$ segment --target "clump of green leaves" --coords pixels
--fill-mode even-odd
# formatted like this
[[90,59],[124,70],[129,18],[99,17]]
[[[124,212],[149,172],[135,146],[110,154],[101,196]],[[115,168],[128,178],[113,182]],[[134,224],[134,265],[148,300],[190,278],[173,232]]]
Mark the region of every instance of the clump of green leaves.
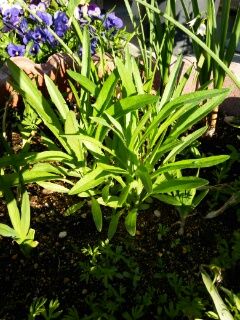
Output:
[[[12,227],[11,227],[6,224],[0,223],[0,235],[13,238],[19,245],[24,254],[27,255],[30,253],[31,249],[37,246],[38,242],[34,240],[35,230],[30,228],[30,209],[29,196],[27,190],[23,190],[22,194],[20,194],[20,201],[21,209],[19,210],[18,202],[15,198],[11,190],[3,186],[4,196],[6,200],[8,212]],[[1,176],[0,178],[0,183],[2,183]]]
[[[217,164],[227,160],[228,156],[195,157],[182,160],[183,151],[188,148],[206,131],[207,127],[197,129],[188,134],[188,130],[216,107],[228,94],[228,89],[202,91],[181,95],[184,85],[184,80],[178,82],[183,57],[179,56],[169,80],[161,97],[152,94],[141,73],[139,64],[126,49],[124,61],[117,57],[113,60],[116,70],[97,83],[91,79],[94,67],[91,63],[89,35],[85,28],[82,63],[83,67],[80,73],[72,71],[67,72],[75,83],[70,85],[75,97],[78,116],[67,104],[59,90],[49,77],[45,75],[45,80],[51,101],[43,97],[28,77],[11,62],[7,63],[14,79],[13,84],[22,94],[27,102],[39,116],[58,142],[54,149],[49,156],[49,161],[59,158],[63,165],[58,165],[57,170],[69,178],[64,180],[70,185],[64,188],[56,184],[41,182],[41,186],[55,190],[66,192],[70,195],[77,195],[81,198],[88,198],[91,202],[92,213],[97,229],[101,232],[103,221],[102,207],[110,207],[112,211],[107,237],[112,238],[116,230],[120,217],[124,217],[124,221],[127,231],[133,236],[136,232],[136,225],[137,217],[146,201],[154,198],[172,205],[184,205],[178,201],[177,194],[191,191],[195,199],[200,199],[192,207],[196,206],[203,197],[198,189],[207,185],[208,181],[199,177],[199,169]],[[78,181],[73,183],[69,177],[77,177]],[[80,83],[81,87],[80,93],[76,90]],[[191,169],[190,174],[185,170]],[[49,147],[54,145],[53,140]]]
[[46,298],[38,298],[34,300],[30,307],[28,318],[28,320],[33,320],[40,317],[39,316],[46,320],[50,320],[59,318],[62,313],[62,311],[56,309],[59,309],[60,304],[58,300],[59,299],[51,300],[48,305],[49,306],[46,306],[47,300]]

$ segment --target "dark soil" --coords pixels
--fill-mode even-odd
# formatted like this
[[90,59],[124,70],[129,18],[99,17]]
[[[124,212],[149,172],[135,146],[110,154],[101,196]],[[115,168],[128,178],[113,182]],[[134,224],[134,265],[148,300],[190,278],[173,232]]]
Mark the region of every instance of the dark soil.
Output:
[[[64,310],[74,305],[79,312],[80,317],[90,313],[89,304],[85,302],[92,293],[101,298],[104,288],[101,283],[94,279],[88,283],[81,278],[83,271],[80,263],[86,261],[86,256],[82,253],[82,248],[97,245],[107,237],[108,216],[107,211],[104,223],[104,229],[101,233],[97,232],[92,219],[90,210],[87,204],[72,216],[64,216],[65,209],[80,200],[76,197],[70,197],[57,193],[50,193],[35,185],[30,185],[28,189],[31,201],[32,218],[31,227],[37,231],[35,237],[39,244],[32,252],[30,257],[26,258],[21,252],[18,245],[10,239],[0,238],[0,320],[18,320],[27,319],[28,308],[35,297],[45,297],[49,299],[58,298]],[[237,206],[231,208],[218,218],[210,220],[203,219],[212,204],[215,191],[211,191],[199,208],[186,221],[184,236],[179,236],[178,214],[175,209],[156,201],[150,205],[150,208],[140,213],[138,219],[137,235],[133,237],[129,236],[121,224],[112,242],[113,247],[120,245],[124,248],[124,253],[129,259],[133,258],[141,273],[141,280],[138,286],[138,293],[143,295],[149,288],[154,288],[156,293],[168,292],[169,286],[162,274],[177,273],[183,280],[183,285],[195,284],[204,298],[208,299],[203,287],[199,270],[200,264],[209,264],[219,255],[218,250],[219,238],[229,241],[234,231],[240,228],[237,218]],[[201,149],[206,155],[229,153],[228,144],[234,146],[238,151],[240,146],[237,136],[239,132],[221,121],[216,134],[213,138],[204,138],[201,142]],[[240,292],[240,278],[233,276],[239,274],[240,270],[236,265],[232,268],[226,269],[226,275],[223,279],[223,284],[236,292]],[[127,289],[126,301],[122,304],[126,310],[130,310],[135,304],[133,297],[135,293],[133,286],[125,280],[124,285]],[[239,174],[239,164],[235,163],[230,170],[230,176],[223,181],[228,186],[232,185],[235,175]],[[4,201],[0,197],[0,222],[8,222],[7,211]],[[170,229],[162,239],[158,241],[158,229],[160,223]],[[154,307],[140,319],[157,319]],[[229,197],[226,192],[224,196],[219,196],[215,209]],[[12,135],[15,152],[18,148],[17,133]],[[202,173],[207,177],[211,176],[215,168],[210,168]],[[59,234],[63,231],[67,233],[64,238],[60,238]],[[116,319],[123,319],[121,315],[115,312]],[[216,182],[213,177],[212,186]]]

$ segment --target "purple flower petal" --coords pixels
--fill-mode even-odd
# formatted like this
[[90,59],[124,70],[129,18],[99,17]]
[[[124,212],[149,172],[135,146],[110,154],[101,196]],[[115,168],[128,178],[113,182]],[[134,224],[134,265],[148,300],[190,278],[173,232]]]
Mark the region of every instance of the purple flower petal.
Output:
[[7,47],[7,51],[9,55],[9,56],[14,57],[19,56],[23,56],[25,53],[25,46],[23,45],[15,45],[12,43],[10,43]]
[[88,16],[91,18],[97,17],[97,18],[101,16],[101,9],[95,4],[89,4],[88,9]]
[[69,21],[65,13],[66,12],[57,11],[54,15],[54,20],[53,24],[54,26],[54,30],[59,37],[63,37],[66,32],[68,29],[69,28],[68,23]]
[[114,12],[107,14],[104,21],[104,25],[106,29],[110,29],[112,28],[121,29],[123,26],[123,22],[121,18],[120,20],[120,18],[116,16]]

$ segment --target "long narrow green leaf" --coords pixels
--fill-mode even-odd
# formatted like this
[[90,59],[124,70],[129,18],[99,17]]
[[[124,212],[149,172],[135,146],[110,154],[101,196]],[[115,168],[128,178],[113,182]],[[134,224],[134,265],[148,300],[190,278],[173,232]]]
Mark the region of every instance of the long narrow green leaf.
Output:
[[216,107],[228,96],[230,90],[228,89],[222,89],[222,93],[220,93],[217,97],[213,98],[208,102],[199,108],[196,108],[195,111],[190,110],[192,111],[187,112],[181,117],[178,120],[175,124],[175,125],[171,133],[171,136],[176,138],[177,137],[182,133],[184,132],[193,125],[205,117]]
[[81,101],[79,96],[79,92],[78,92],[76,87],[70,79],[68,79],[68,82],[70,86],[70,88],[74,96],[76,103],[77,106],[79,111],[81,112]]
[[210,167],[226,161],[229,159],[229,155],[220,155],[218,156],[211,156],[203,158],[195,159],[189,159],[185,160],[177,161],[173,163],[170,163],[163,165],[152,174],[151,177],[153,179],[157,177],[160,174],[174,170],[184,169],[191,168],[201,168]]
[[184,104],[195,105],[196,105],[203,101],[207,99],[210,99],[216,97],[220,94],[223,93],[229,89],[213,89],[211,90],[196,91],[194,92],[185,94],[177,98],[176,98],[165,105],[159,113],[158,116],[155,121],[166,118],[170,113],[178,109],[184,105]]
[[103,174],[103,169],[99,168],[96,168],[88,173],[74,185],[74,187],[69,191],[69,195],[72,195],[77,194],[82,192],[87,191],[99,185],[100,184],[107,178],[108,174],[104,173]]
[[90,53],[90,34],[89,30],[87,26],[85,26],[83,31],[83,35],[82,52],[82,63],[81,74],[84,76],[89,77],[90,73],[91,54]]
[[224,58],[225,46],[227,35],[229,25],[230,7],[231,1],[229,0],[225,0],[227,1],[222,1],[221,14],[220,33],[220,45],[219,43],[220,48],[219,57],[223,60]]
[[161,109],[166,102],[169,102],[174,92],[181,68],[182,64],[182,57],[183,56],[179,55],[176,62],[175,63],[173,69],[170,74],[169,78],[162,96],[159,104],[157,107],[157,111],[161,110]]
[[74,11],[76,7],[82,3],[82,0],[70,0],[68,1],[67,12],[69,17],[75,16],[74,15]]
[[107,206],[111,208],[115,209],[120,207],[118,203],[118,197],[116,196],[108,196],[105,200],[101,197],[100,196],[97,200],[99,204],[105,206],[105,207]]
[[45,73],[44,76],[44,80],[49,94],[52,101],[56,107],[59,113],[61,120],[66,120],[67,115],[69,111],[69,109],[66,102],[58,88],[50,78]]
[[137,89],[138,94],[144,94],[144,90],[143,86],[142,79],[138,65],[135,59],[134,60],[133,56],[131,60],[132,64],[133,77],[135,84],[135,85]]
[[67,72],[72,79],[73,79],[80,84],[82,88],[83,88],[87,91],[92,95],[95,97],[96,97],[98,93],[98,89],[96,84],[86,77],[79,73],[71,70],[67,70]]
[[216,287],[212,281],[207,273],[202,269],[201,272],[202,278],[205,285],[214,303],[216,309],[218,313],[220,320],[235,320],[228,309],[227,305],[225,304],[220,296]]
[[193,67],[193,63],[182,76],[178,83],[177,87],[174,91],[172,97],[172,99],[174,99],[182,95],[183,89],[184,89],[186,84],[189,79],[191,74],[192,74]]
[[15,64],[11,60],[7,60],[7,65],[11,73],[13,80],[10,81],[12,85],[16,90],[22,94],[22,95],[28,102],[41,118],[47,127],[49,128],[65,149],[66,151],[70,153],[70,151],[66,143],[60,136],[63,131],[62,126],[57,115],[55,113],[52,107],[33,83],[31,79]]
[[164,193],[168,193],[176,191],[181,191],[195,189],[204,186],[208,184],[208,181],[204,179],[196,177],[194,177],[188,176],[190,177],[185,177],[168,180],[162,182],[158,184],[153,184],[153,194]]
[[136,173],[136,177],[137,175],[140,179],[145,189],[148,193],[151,193],[152,191],[152,183],[151,178],[148,171],[145,166],[141,166],[137,169]]
[[191,144],[205,133],[207,129],[207,126],[204,127],[199,129],[190,134],[185,137],[184,138],[181,143],[180,143],[175,147],[174,147],[164,160],[163,163],[164,164],[171,160],[172,159],[178,154],[182,151],[187,147],[191,145]]
[[112,214],[111,219],[108,230],[108,239],[111,240],[116,232],[120,216],[121,216],[121,213],[120,212]]
[[68,135],[67,138],[68,145],[69,145],[72,151],[72,155],[73,153],[79,161],[83,161],[84,157],[83,155],[82,146],[79,138],[77,134],[79,131],[79,126],[78,122],[76,118],[76,113],[71,110],[67,113],[66,117],[65,126],[65,134]]
[[13,227],[17,234],[18,233],[21,237],[22,232],[21,231],[21,227],[20,214],[17,203],[16,199],[15,199],[13,194],[10,189],[5,189],[4,195],[7,203],[7,207],[9,216]]
[[170,205],[177,206],[182,206],[182,203],[175,197],[177,196],[173,196],[161,194],[156,194],[152,195],[152,196],[162,202],[166,203]]
[[99,162],[98,165],[98,167],[107,172],[118,174],[125,175],[129,175],[129,172],[128,171],[116,166],[110,165],[103,163]]
[[[151,140],[150,146],[151,150],[154,146],[154,150],[151,153],[151,158],[153,159],[158,151],[158,150],[162,143],[162,141],[163,140],[159,139],[162,134],[164,134],[168,128],[170,126],[175,123],[176,120],[186,112],[188,111],[190,112],[192,106],[186,105],[185,105],[180,109],[178,110],[170,116],[158,127],[156,129]],[[142,137],[141,142],[141,144],[144,143],[144,139]],[[157,145],[156,143],[157,141]]]
[[18,238],[19,236],[19,234],[12,228],[5,224],[0,223],[0,235],[6,237]]
[[69,189],[61,185],[54,183],[46,181],[40,181],[42,182],[37,182],[38,185],[47,190],[49,190],[53,192],[64,193],[68,193],[69,191]]
[[118,204],[119,207],[122,207],[123,205],[127,200],[128,196],[130,192],[131,186],[131,184],[127,184],[122,190],[119,197]]
[[141,94],[143,95],[138,95],[129,97],[122,99],[113,105],[108,108],[105,112],[109,114],[115,118],[118,118],[128,113],[146,106],[157,102],[159,98],[158,96],[154,96],[149,94]]
[[[78,135],[80,140],[87,148],[89,147],[91,148],[89,144],[90,144],[96,148],[95,151],[96,153],[102,154],[101,149],[102,151],[103,150],[114,156],[116,156],[115,155],[114,151],[109,148],[108,148],[105,146],[98,140],[94,138],[88,136],[86,135],[80,134]],[[96,152],[98,151],[96,150],[100,150],[100,151]]]
[[224,91],[218,89],[214,89],[212,90],[200,91],[196,91],[196,92],[183,95],[167,103],[157,115],[153,120],[145,132],[141,139],[141,144],[146,140],[153,130],[155,131],[155,128],[159,126],[159,124],[173,112],[177,112],[176,111],[184,106],[189,105],[189,110],[200,103],[202,101],[213,98],[220,95]]
[[123,142],[125,142],[124,135],[124,129],[121,125],[115,118],[110,115],[106,113],[105,114],[105,118],[107,118],[110,123],[109,125],[116,134],[117,132],[117,134]]
[[109,103],[110,103],[114,95],[114,91],[116,87],[117,82],[119,77],[115,71],[114,70],[104,83],[102,88],[98,95],[97,99],[95,103],[95,108],[98,112],[98,116],[101,115],[104,110],[109,107]]
[[15,165],[19,167],[24,166],[28,164],[35,164],[41,162],[48,161],[46,162],[55,161],[61,162],[70,164],[75,162],[74,161],[73,157],[63,152],[59,151],[45,151],[41,152],[34,152],[26,153],[26,154],[23,152],[19,154],[14,154],[5,156],[1,158],[0,159],[0,168],[5,168],[9,166]]
[[98,231],[101,232],[102,228],[102,213],[101,208],[99,204],[95,198],[93,196],[91,199],[91,209],[93,217],[94,222]]
[[115,61],[117,68],[118,72],[120,75],[121,81],[122,79],[123,88],[126,90],[127,96],[132,96],[130,95],[136,94],[136,89],[133,81],[132,70],[127,67],[127,66],[123,64],[122,60],[120,58],[116,58]]
[[29,103],[34,109],[43,119],[48,125],[54,123],[56,130],[59,131],[61,130],[61,125],[56,115],[48,102],[37,88],[35,84],[32,81],[15,63],[8,59],[7,64],[13,78],[13,81],[12,85],[18,89]]
[[138,125],[136,129],[134,131],[131,138],[129,145],[129,150],[139,149],[139,143],[138,145],[137,140],[140,140],[140,135],[141,131],[144,131],[146,126],[147,121],[149,121],[152,115],[152,110],[150,107],[149,110],[143,115],[138,123]]
[[32,168],[31,169],[32,172],[36,171],[39,172],[48,172],[61,175],[63,177],[68,175],[69,171],[58,164],[57,166],[51,165],[53,164],[46,162],[48,163],[38,163],[34,164]]
[[[31,170],[29,170],[22,173],[22,178],[24,183],[27,184],[40,181],[53,180],[57,180],[62,178],[63,177],[58,174],[57,174],[41,171]],[[14,186],[16,186],[20,184],[20,181],[18,173],[14,173],[12,174],[7,174],[2,177],[2,180],[5,186],[9,187]],[[2,187],[2,185],[1,184],[0,187],[0,191]]]
[[85,202],[84,201],[80,201],[82,202],[79,202],[75,204],[74,204],[67,209],[64,213],[64,216],[70,216],[74,214],[82,208]]
[[[225,54],[224,61],[226,65],[229,65],[232,60],[233,57],[236,49],[239,43],[240,37],[240,7],[238,4],[238,8],[234,23],[234,25],[231,31],[230,41],[229,41],[227,49]],[[239,87],[239,82],[240,81],[236,82],[230,76],[228,72],[229,77],[235,82],[238,87]],[[225,69],[224,71],[226,71]]]
[[72,156],[66,153],[59,151],[45,151],[41,152],[31,153],[27,155],[24,157],[24,161],[25,161],[28,163],[35,163],[43,161],[50,161],[67,162],[71,162],[74,160]]
[[24,240],[25,239],[29,231],[30,225],[30,215],[31,217],[30,210],[30,205],[29,196],[27,190],[25,189],[22,195],[21,212],[21,222],[20,220],[21,228],[21,236]]
[[126,229],[131,236],[135,236],[136,232],[136,228],[137,214],[137,210],[136,208],[129,211],[129,212],[126,217],[125,220],[125,225]]

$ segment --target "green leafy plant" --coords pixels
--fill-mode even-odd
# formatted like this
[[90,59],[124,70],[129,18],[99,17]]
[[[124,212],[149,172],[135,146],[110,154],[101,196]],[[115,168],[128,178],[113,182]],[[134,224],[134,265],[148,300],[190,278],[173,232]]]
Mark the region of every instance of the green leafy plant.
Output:
[[[38,242],[34,240],[35,230],[30,228],[30,208],[29,197],[27,191],[23,189],[21,197],[21,210],[19,210],[18,204],[11,190],[3,186],[3,194],[6,200],[8,212],[12,226],[12,228],[6,224],[0,223],[0,235],[13,238],[20,246],[21,249],[25,255],[29,254],[30,250],[38,245]],[[0,178],[0,183],[3,183],[1,176]]]
[[[202,36],[199,36],[214,53],[224,62],[226,66],[229,66],[232,60],[240,38],[240,7],[238,7],[233,27],[231,31],[230,39],[228,39],[229,33],[229,19],[231,7],[231,0],[224,1],[220,12],[221,16],[220,19],[217,19],[214,2],[213,0],[208,1],[206,16],[200,23],[206,28],[206,34]],[[222,88],[226,73],[224,69],[219,68],[219,64],[214,61],[202,48],[195,44],[193,47],[196,58],[197,58],[198,66],[200,65],[198,79],[201,86],[212,79],[214,88]],[[192,26],[192,31],[196,34],[196,29],[199,25],[199,20],[202,14],[199,10],[197,0],[192,0],[193,4],[194,18],[197,24]],[[211,126],[215,129],[216,123],[217,115],[213,113],[211,121]],[[216,108],[214,112],[218,113],[218,108]],[[190,19],[187,14],[187,19]]]
[[[163,12],[155,5],[150,4],[145,1],[147,0],[135,0],[140,4],[147,8],[156,13],[165,19],[170,22],[182,31],[196,44],[196,48],[204,51],[204,55],[206,55],[209,59],[213,59],[216,64],[216,69],[218,66],[218,70],[223,69],[217,72],[225,72],[234,82],[240,88],[240,83],[236,76],[233,74],[226,64],[231,62],[235,49],[238,43],[239,37],[239,28],[237,28],[239,21],[239,10],[235,22],[234,32],[232,34],[232,38],[231,45],[227,48],[229,48],[229,53],[227,56],[229,60],[225,61],[225,63],[221,60],[217,52],[213,51],[209,45],[209,43],[204,43],[196,34],[180,23],[171,16],[165,12]],[[224,35],[228,27],[228,19],[229,15],[227,13],[226,8],[222,16],[224,23],[219,25],[221,26]],[[212,16],[210,19],[212,21],[216,19],[214,8],[213,1],[211,0],[209,3]],[[216,42],[214,37],[209,37],[209,42],[212,39],[211,45],[215,46]],[[219,39],[224,42],[226,41],[226,35],[225,35]],[[227,0],[225,5],[228,7],[231,1]],[[223,43],[221,50],[225,50],[225,44]],[[193,4],[198,2],[193,0]],[[195,6],[197,11],[198,6]],[[218,48],[217,44],[215,48]],[[197,14],[199,14],[199,9],[198,12]]]
[[[132,280],[133,287],[136,287],[141,278],[140,275],[139,269],[135,261],[126,256],[125,252],[122,246],[118,246],[114,248],[109,244],[109,240],[101,242],[99,246],[83,248],[82,252],[85,256],[89,257],[89,262],[85,263],[80,261],[80,265],[83,270],[81,280],[83,280],[87,283],[94,278],[98,280],[101,280],[105,288],[108,288],[110,282],[111,284],[114,278],[119,279],[127,279]],[[121,273],[121,268],[123,268],[123,273]]]
[[[165,202],[174,204],[176,192],[188,191],[202,187],[208,184],[207,180],[198,177],[198,172],[200,168],[212,166],[227,160],[229,156],[217,156],[179,160],[178,156],[206,131],[207,127],[203,127],[182,138],[192,126],[197,123],[216,107],[228,95],[229,89],[203,91],[182,95],[182,82],[177,86],[177,79],[182,61],[180,55],[161,98],[156,95],[145,93],[145,83],[135,59],[126,51],[125,62],[116,57],[114,61],[116,68],[105,80],[103,84],[97,84],[91,80],[91,59],[89,53],[89,36],[85,28],[84,38],[83,65],[90,67],[82,68],[81,74],[69,70],[69,75],[80,84],[82,88],[79,95],[74,85],[71,85],[76,101],[79,113],[79,119],[66,103],[60,92],[51,80],[45,75],[46,85],[51,98],[51,102],[44,98],[29,78],[9,60],[8,65],[14,78],[13,85],[19,91],[59,142],[58,151],[62,153],[59,160],[69,166],[72,170],[63,170],[65,174],[71,174],[81,177],[76,183],[67,180],[72,187],[63,189],[70,195],[77,195],[91,200],[93,218],[98,230],[102,229],[102,213],[101,206],[106,206],[113,209],[108,233],[109,239],[114,235],[120,216],[125,216],[125,225],[128,232],[133,236],[136,231],[136,220],[144,202],[153,197]],[[41,182],[42,186],[57,190],[59,186]],[[184,169],[193,169],[193,174],[184,174]],[[117,96],[121,91],[121,99]]]
[[160,223],[158,226],[157,232],[158,240],[162,240],[162,238],[163,238],[168,234],[169,230],[170,229],[166,226]]
[[[175,25],[170,21],[166,20],[163,22],[160,15],[146,6],[144,12],[138,2],[135,2],[137,10],[138,18],[136,19],[132,10],[129,0],[124,0],[134,31],[140,51],[141,57],[143,60],[143,66],[149,88],[151,88],[155,81],[155,77],[159,77],[157,74],[160,73],[160,79],[155,89],[161,93],[167,84],[170,73],[170,67],[173,56]],[[176,18],[175,7],[175,1],[171,0],[166,0],[166,12],[170,17],[174,19]],[[158,4],[156,0],[152,0],[150,3],[152,7],[158,8]],[[156,60],[152,58],[156,56]]]
[[[200,24],[204,24],[206,28],[206,33],[198,36],[228,67],[230,64],[237,47],[240,37],[239,26],[240,28],[240,12],[239,7],[236,15],[234,25],[231,31],[230,39],[228,39],[229,19],[231,7],[231,0],[224,1],[220,12],[220,18],[218,21],[216,14],[214,1],[212,0],[207,2],[207,8],[206,12],[200,12],[197,0],[192,0],[192,4],[194,16],[191,18],[195,21],[191,25],[192,31],[196,34]],[[213,75],[213,83],[215,88],[222,88],[226,73],[222,68],[219,68],[219,64],[200,46],[194,42],[193,48],[199,67],[199,74],[198,78],[201,85],[207,83]],[[181,0],[186,16],[187,22],[191,19],[184,4],[184,0]]]
[[[154,44],[158,43],[158,37],[162,44],[161,49],[166,46],[168,51],[167,56],[162,51],[163,62],[164,66],[166,62],[170,63],[172,52],[172,40],[174,36],[174,27],[178,28],[186,34],[193,43],[193,47],[197,62],[199,73],[196,75],[200,85],[209,85],[212,81],[214,88],[222,88],[226,73],[240,89],[240,83],[235,75],[228,68],[232,60],[240,38],[240,6],[238,9],[229,42],[227,38],[227,34],[229,26],[230,0],[224,1],[221,13],[221,22],[217,24],[214,0],[208,1],[207,13],[205,17],[201,16],[197,0],[192,0],[192,5],[194,14],[194,18],[191,20],[185,4],[184,0],[181,0],[182,5],[185,12],[186,18],[191,28],[187,28],[176,20],[174,8],[174,1],[167,1],[167,8],[165,12],[160,11],[156,0],[149,3],[145,0],[136,0],[137,4],[144,6],[147,12],[151,12],[150,17],[152,38],[156,38]],[[165,18],[166,30],[166,43],[163,41],[161,32],[154,32],[154,25],[158,30],[160,27],[160,17]],[[217,105],[211,117],[209,133],[207,134],[212,135],[215,131],[218,109]],[[202,35],[198,35],[198,30],[201,24],[206,30],[206,34]],[[164,73],[161,73],[163,83],[168,78],[168,70]],[[159,58],[160,63],[162,62]]]
[[219,237],[217,238],[218,242],[218,256],[213,259],[212,264],[217,266],[223,269],[227,269],[228,270],[235,266],[240,260],[240,234],[239,230],[235,230],[230,240],[227,240],[221,237],[222,238]]
[[28,320],[33,320],[37,318],[35,317],[41,316],[46,320],[50,320],[59,318],[61,316],[62,312],[61,310],[56,310],[59,308],[60,304],[58,300],[59,299],[51,300],[48,305],[46,307],[47,299],[42,297],[34,300],[30,307],[28,318]]
[[198,295],[196,288],[196,283],[192,282],[187,282],[180,277],[177,272],[168,273],[161,271],[160,273],[156,273],[155,276],[156,279],[164,279],[167,283],[167,289],[165,293],[160,293],[157,300],[158,308],[158,316],[161,316],[161,318],[172,319],[176,319],[180,318],[184,316],[188,319],[200,319],[205,309],[204,302]]
[[141,273],[137,261],[127,253],[126,249],[122,246],[114,246],[110,244],[108,240],[102,241],[99,245],[91,246],[82,249],[82,252],[85,256],[79,264],[82,271],[81,279],[79,280],[86,282],[89,289],[93,285],[97,284],[102,290],[102,297],[98,297],[94,291],[88,293],[85,300],[89,310],[87,314],[86,319],[96,318],[100,316],[107,317],[111,319],[116,319],[118,315],[122,314],[124,318],[131,319],[137,319],[138,313],[145,314],[139,311],[144,309],[144,306],[139,303],[129,311],[122,312],[125,308],[121,308],[127,303],[126,295],[128,291],[126,289],[135,291],[141,282]]

